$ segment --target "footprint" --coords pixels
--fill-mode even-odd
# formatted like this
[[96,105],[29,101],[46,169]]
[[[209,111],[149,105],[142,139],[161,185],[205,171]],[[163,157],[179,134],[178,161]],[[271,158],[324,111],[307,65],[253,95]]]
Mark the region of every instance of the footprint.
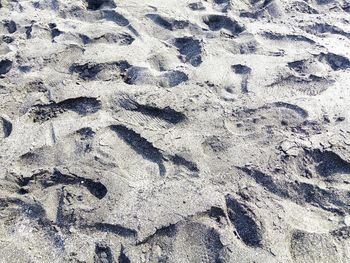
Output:
[[174,41],[174,44],[176,48],[178,48],[179,51],[182,56],[182,60],[185,62],[189,62],[192,66],[197,67],[202,63],[202,51],[203,47],[202,46],[202,42],[198,39],[191,37],[184,37],[180,38],[176,38]]
[[234,36],[237,36],[245,30],[246,29],[237,22],[226,16],[218,15],[209,15],[204,17],[203,18],[203,22],[208,26],[210,30],[214,31],[218,31],[222,29],[226,29],[228,32]]
[[87,4],[87,8],[88,10],[92,10],[94,11],[106,8],[116,8],[116,2],[115,4],[114,0],[86,0]]
[[177,232],[174,243],[174,257],[172,262],[176,262],[176,259],[180,258],[184,260],[183,263],[203,263],[220,262],[220,253],[223,248],[223,244],[221,242],[219,234],[215,229],[207,226],[203,224],[194,222],[190,222],[182,226],[177,227]]
[[283,85],[283,87],[290,91],[302,93],[313,96],[317,95],[328,89],[335,81],[331,76],[332,71],[346,70],[350,68],[350,63],[349,59],[343,56],[332,53],[319,53],[321,54],[302,60],[297,60],[287,63],[287,69],[285,72],[281,73],[277,80],[267,86],[270,87],[279,87]]
[[135,40],[135,38],[128,33],[124,32],[125,33],[120,33],[116,34],[112,33],[106,33],[98,37],[91,38],[85,39],[85,42],[86,44],[91,43],[96,43],[113,44],[117,44],[122,46],[131,45]]
[[38,183],[43,189],[51,187],[57,185],[78,185],[84,187],[94,196],[99,199],[103,199],[107,194],[108,190],[102,183],[83,177],[72,174],[63,174],[58,169],[54,169],[53,173],[46,171],[35,174],[30,177],[22,178],[18,180],[18,184],[21,189],[26,189],[26,192],[30,192],[32,187],[36,187]]
[[289,41],[303,42],[307,43],[311,45],[315,44],[315,41],[305,36],[297,34],[283,34],[275,32],[267,31],[268,32],[263,32],[262,35],[263,36],[268,39],[278,41],[282,41],[291,42]]
[[336,174],[350,174],[350,163],[344,160],[338,155],[334,152],[330,151],[326,151],[315,150],[311,151],[307,151],[307,154],[311,156],[314,161],[316,166],[315,167],[317,173],[323,177],[330,177]]
[[[323,182],[327,183],[338,183],[342,184],[347,182],[347,178],[350,173],[350,163],[342,158],[335,152],[329,149],[325,150],[319,149],[299,149],[299,153],[292,156],[288,154],[288,151],[284,150],[285,154],[287,157],[284,162],[287,166],[287,169],[294,170],[298,171],[298,174],[311,180],[313,179],[325,181]],[[334,184],[333,187],[337,187]],[[296,147],[293,149],[298,149]]]
[[310,233],[298,230],[297,230],[292,233],[290,244],[291,255],[295,263],[335,263],[344,262],[342,256],[342,248],[337,245],[332,238],[327,234]]
[[64,49],[54,53],[50,56],[45,58],[46,64],[45,62],[45,66],[47,66],[56,70],[59,72],[66,73],[71,73],[70,70],[69,70],[73,63],[80,60],[84,52],[83,48],[77,45],[72,44],[64,48]]
[[202,11],[206,9],[202,2],[196,2],[188,4],[188,6],[191,10],[196,11]]
[[324,72],[324,66],[327,65],[334,71],[341,70],[345,70],[350,68],[350,63],[349,59],[343,56],[332,53],[320,53],[319,55],[306,59],[302,60],[298,60],[288,63],[288,67],[297,72],[305,75],[308,74],[313,74],[317,75],[318,72]]
[[231,7],[231,0],[211,0],[213,7],[218,10],[222,12],[227,12]]
[[282,129],[286,130],[297,131],[301,127],[305,126],[307,120],[308,114],[305,110],[296,105],[283,102],[274,102],[255,109],[250,109],[244,108],[235,110],[233,114],[233,120],[227,121],[228,129],[232,132],[248,136],[254,135],[262,138],[266,137],[271,139],[275,135],[273,131]]
[[122,27],[126,27],[130,25],[130,24],[129,20],[122,15],[113,10],[102,10],[103,18],[107,20],[107,21],[111,21]]
[[6,20],[2,22],[4,23],[4,25],[7,29],[8,33],[12,34],[16,32],[17,31],[17,27],[16,23],[12,20]]
[[263,229],[261,225],[256,218],[256,217],[252,211],[229,195],[226,197],[226,201],[228,216],[231,222],[235,228],[238,234],[240,239],[247,245],[253,247],[258,247],[262,246],[263,233]]
[[160,108],[146,104],[140,104],[130,98],[126,97],[119,99],[119,105],[126,110],[133,112],[137,112],[147,116],[151,118],[152,119],[159,119],[156,121],[164,121],[170,124],[171,124],[175,125],[185,121],[187,119],[185,115],[183,113],[176,111],[170,107]]
[[108,246],[104,244],[96,244],[95,248],[94,263],[113,263],[115,262],[113,258],[112,252],[109,246]]
[[245,167],[239,169],[253,179],[265,189],[273,194],[299,204],[309,204],[313,206],[318,207],[326,211],[329,211],[341,215],[349,213],[350,209],[350,204],[348,198],[349,192],[341,189],[330,188],[324,189],[315,185],[297,181],[289,181],[277,180],[270,176],[257,170]]
[[127,61],[123,60],[114,62],[106,63],[93,63],[89,62],[84,64],[79,64],[75,63],[70,66],[69,71],[72,73],[77,73],[81,79],[86,80],[104,80],[119,79],[123,79],[126,72],[131,66]]
[[244,11],[240,13],[241,18],[242,17],[246,17],[256,19],[263,17],[267,17],[276,18],[280,17],[283,13],[284,11],[284,7],[280,1],[278,0],[256,0],[258,1],[253,1],[253,6],[250,11]]
[[55,23],[51,23],[50,22],[49,27],[51,31],[51,37],[54,42],[54,39],[64,33],[58,29],[56,24]]
[[1,75],[5,75],[6,74],[11,70],[13,63],[11,60],[7,59],[4,59],[0,61],[0,78],[4,77]]
[[101,109],[102,105],[100,101],[95,98],[83,97],[74,98],[65,100],[58,103],[52,102],[51,104],[37,105],[33,106],[29,113],[33,120],[33,122],[37,122],[42,123],[51,119],[56,118],[60,115],[68,111],[74,112],[82,116],[86,116],[95,113]]
[[293,5],[291,5],[290,10],[291,11],[296,11],[300,13],[309,14],[319,14],[319,12],[317,10],[307,3],[302,1],[297,1],[293,2]]
[[137,231],[133,229],[127,228],[118,224],[111,224],[99,222],[97,223],[86,225],[82,225],[78,226],[82,229],[86,229],[93,230],[97,232],[106,233],[108,233],[122,237],[129,238],[135,238],[137,235]]
[[166,18],[161,16],[157,14],[147,14],[146,17],[153,21],[156,24],[161,27],[170,31],[178,30],[179,29],[183,29],[189,26],[189,22],[185,20],[179,20]]
[[326,62],[332,69],[336,71],[341,70],[345,70],[350,68],[350,61],[348,58],[341,55],[336,54],[332,53],[321,53],[318,57],[319,61],[324,62]]
[[231,67],[234,72],[239,75],[241,75],[241,92],[244,93],[248,93],[248,79],[251,72],[251,68],[247,66],[239,64],[236,64]]
[[181,71],[177,70],[173,70],[161,72],[155,75],[150,69],[143,67],[132,66],[126,71],[125,80],[124,78],[125,83],[132,85],[157,85],[161,87],[175,87],[188,80],[187,74]]
[[120,254],[118,258],[118,263],[131,263],[130,259],[127,256],[124,251],[124,247],[122,245],[121,247]]
[[12,132],[12,123],[10,121],[3,117],[0,117],[0,123],[1,127],[0,132],[0,140],[6,138],[10,136]]
[[157,164],[159,168],[159,172],[161,176],[164,176],[166,172],[166,168],[165,168],[163,159],[163,155],[159,149],[153,146],[153,144],[139,134],[123,125],[114,125],[109,128],[113,131],[126,143],[138,154],[144,158],[153,162]]
[[[142,244],[149,243],[148,250],[149,262],[161,262],[178,263],[180,258],[182,263],[208,263],[221,262],[220,257],[220,253],[224,247],[220,239],[219,233],[213,228],[204,224],[190,221],[185,223],[179,223],[175,225],[171,225],[157,230],[155,234],[145,240]],[[158,253],[154,253],[155,249],[157,249]]]
[[301,93],[310,96],[315,96],[320,94],[327,90],[327,88],[333,84],[334,80],[330,79],[327,77],[322,77],[311,74],[300,76],[293,73],[289,73],[279,76],[277,80],[267,86],[269,88],[273,88],[272,93],[276,89],[281,90],[280,87],[285,87],[283,88],[287,91],[290,97],[290,92],[294,92],[292,93],[295,94]]

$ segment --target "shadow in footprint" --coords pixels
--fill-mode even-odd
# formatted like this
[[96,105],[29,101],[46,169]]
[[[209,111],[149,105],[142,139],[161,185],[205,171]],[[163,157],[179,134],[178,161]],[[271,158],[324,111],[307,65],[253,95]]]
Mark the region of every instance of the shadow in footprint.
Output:
[[123,125],[114,125],[110,128],[125,142],[137,153],[141,155],[144,158],[158,164],[160,176],[164,176],[166,172],[166,169],[163,162],[163,156],[159,149],[153,146],[153,144],[139,134]]
[[114,0],[86,0],[88,5],[87,8],[90,10],[98,10],[104,8],[116,8],[116,4],[115,4]]
[[108,246],[104,244],[96,244],[95,249],[94,263],[111,263],[115,262],[113,258],[112,252],[109,246]]
[[58,103],[54,103],[43,105],[36,105],[30,110],[30,114],[33,118],[33,122],[37,122],[41,123],[57,117],[63,113],[67,111],[72,111],[82,116],[86,116],[95,113],[101,109],[102,105],[100,101],[95,98],[83,97],[74,98],[68,99]]
[[83,177],[71,174],[72,175],[67,175],[60,172],[59,170],[55,169],[52,174],[45,172],[39,173],[27,178],[19,179],[17,183],[21,187],[26,187],[30,189],[31,184],[39,183],[43,188],[47,188],[56,185],[80,185],[84,187],[94,196],[99,199],[103,199],[106,195],[108,191],[106,187],[102,183]]
[[228,195],[226,198],[226,202],[228,213],[229,218],[232,223],[236,229],[239,236],[246,245],[253,247],[260,247],[262,240],[262,231],[261,227],[259,227],[254,218],[254,214],[246,207],[230,196]]
[[8,73],[12,68],[13,63],[12,61],[8,59],[5,59],[0,61],[0,77],[1,79],[2,75],[4,75]]
[[218,31],[222,29],[226,29],[227,30],[234,36],[236,36],[243,32],[245,29],[244,27],[238,24],[238,22],[234,21],[230,18],[226,16],[218,15],[210,15],[203,17],[203,21],[207,26],[208,24],[209,29],[213,31]]
[[0,117],[0,124],[2,129],[0,129],[0,139],[9,137],[11,135],[12,131],[12,123],[8,120],[4,119],[6,118]]
[[189,26],[189,22],[188,21],[182,20],[168,19],[157,14],[147,14],[146,17],[152,20],[154,23],[163,28],[171,31],[179,29],[183,29]]
[[190,37],[183,37],[181,38],[176,38],[174,42],[175,47],[178,48],[178,49],[180,53],[183,57],[184,62],[189,62],[192,66],[196,67],[200,65],[202,62],[202,44],[200,40]]

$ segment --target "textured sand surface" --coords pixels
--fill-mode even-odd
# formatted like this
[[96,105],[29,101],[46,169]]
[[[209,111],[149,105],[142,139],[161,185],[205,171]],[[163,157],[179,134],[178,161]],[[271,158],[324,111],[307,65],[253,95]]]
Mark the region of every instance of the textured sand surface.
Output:
[[79,263],[143,262],[158,263],[350,263],[350,3],[346,0],[133,0],[0,0],[0,263],[74,262]]

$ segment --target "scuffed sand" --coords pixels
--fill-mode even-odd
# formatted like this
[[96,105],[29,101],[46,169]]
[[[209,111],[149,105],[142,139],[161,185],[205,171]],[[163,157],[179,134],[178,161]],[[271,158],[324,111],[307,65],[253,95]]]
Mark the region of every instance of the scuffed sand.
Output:
[[350,60],[350,3],[346,0],[265,0],[147,0],[0,0],[0,262],[13,263],[42,262],[109,263],[113,262],[188,263],[350,263]]

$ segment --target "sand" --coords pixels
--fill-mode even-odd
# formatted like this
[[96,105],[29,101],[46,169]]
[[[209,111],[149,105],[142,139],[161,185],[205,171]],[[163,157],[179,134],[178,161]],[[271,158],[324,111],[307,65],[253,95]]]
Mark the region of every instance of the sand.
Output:
[[350,39],[350,3],[346,0],[156,0],[0,0],[0,263],[54,263],[58,262],[93,263],[129,262],[172,263],[350,263]]

